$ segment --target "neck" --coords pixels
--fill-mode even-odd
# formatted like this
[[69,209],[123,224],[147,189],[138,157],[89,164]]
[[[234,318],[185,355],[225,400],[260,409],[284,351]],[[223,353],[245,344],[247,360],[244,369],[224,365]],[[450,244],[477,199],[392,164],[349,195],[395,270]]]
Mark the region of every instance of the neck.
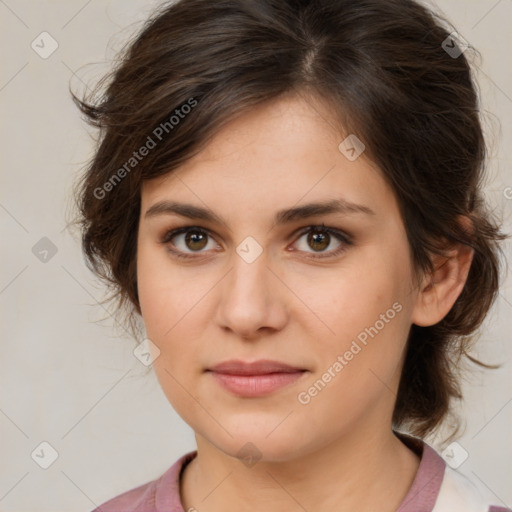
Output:
[[264,510],[270,512],[295,509],[319,512],[336,510],[340,512],[359,510],[395,511],[403,500],[414,479],[420,459],[396,437],[391,430],[383,431],[353,429],[350,433],[312,452],[305,452],[285,461],[267,461],[263,459],[249,467],[236,458],[226,454],[197,433],[197,455],[184,470],[181,481],[181,496],[184,510],[195,509],[205,512],[238,512],[248,510]]

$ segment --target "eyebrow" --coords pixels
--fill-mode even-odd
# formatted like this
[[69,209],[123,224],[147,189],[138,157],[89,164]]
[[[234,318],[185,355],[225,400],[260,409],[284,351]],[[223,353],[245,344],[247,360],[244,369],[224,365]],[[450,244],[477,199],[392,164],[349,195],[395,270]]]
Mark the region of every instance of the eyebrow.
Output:
[[[374,211],[367,206],[358,204],[342,199],[335,199],[330,201],[310,203],[302,206],[290,208],[278,211],[275,216],[274,221],[275,225],[283,225],[297,220],[306,219],[310,217],[335,213],[342,214],[355,214],[376,215]],[[196,206],[189,204],[176,202],[167,200],[163,200],[152,205],[145,213],[144,217],[148,218],[166,214],[175,214],[192,219],[214,222],[225,225],[225,221],[210,209]]]

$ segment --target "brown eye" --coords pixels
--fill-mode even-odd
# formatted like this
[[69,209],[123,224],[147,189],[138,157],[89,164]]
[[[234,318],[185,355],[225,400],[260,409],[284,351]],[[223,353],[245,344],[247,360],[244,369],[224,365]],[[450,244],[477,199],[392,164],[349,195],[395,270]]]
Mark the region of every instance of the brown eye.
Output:
[[197,251],[202,249],[207,245],[208,235],[205,233],[197,230],[193,231],[191,230],[185,234],[185,243],[188,248],[194,251]]
[[326,233],[321,230],[315,230],[311,230],[308,234],[307,239],[308,245],[316,251],[322,251],[326,249],[329,245],[331,237],[330,234]]

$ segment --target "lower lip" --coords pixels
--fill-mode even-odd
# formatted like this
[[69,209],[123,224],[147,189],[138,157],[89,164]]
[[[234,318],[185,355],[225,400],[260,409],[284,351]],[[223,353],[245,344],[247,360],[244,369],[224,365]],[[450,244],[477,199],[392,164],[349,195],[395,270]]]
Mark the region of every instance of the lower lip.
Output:
[[239,375],[225,374],[214,372],[210,372],[214,377],[224,388],[238,396],[247,397],[259,397],[270,393],[290,384],[295,382],[302,377],[305,372],[300,371],[289,373],[276,373],[260,375]]

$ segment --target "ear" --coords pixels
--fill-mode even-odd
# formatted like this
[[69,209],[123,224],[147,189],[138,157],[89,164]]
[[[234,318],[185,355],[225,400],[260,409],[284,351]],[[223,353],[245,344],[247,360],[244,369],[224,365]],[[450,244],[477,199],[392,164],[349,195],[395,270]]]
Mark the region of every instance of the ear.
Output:
[[[462,291],[467,279],[474,253],[473,248],[458,242],[449,242],[449,250],[445,256],[433,255],[434,271],[425,276],[421,284],[412,314],[412,323],[421,326],[431,326],[441,321],[449,312]],[[471,221],[466,217],[460,217],[459,220],[465,230],[472,230]]]

